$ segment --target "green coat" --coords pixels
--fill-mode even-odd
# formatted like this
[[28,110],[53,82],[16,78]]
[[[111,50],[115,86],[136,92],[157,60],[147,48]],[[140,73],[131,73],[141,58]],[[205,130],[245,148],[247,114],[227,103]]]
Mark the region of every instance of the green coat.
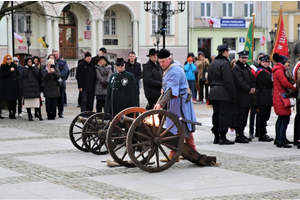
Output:
[[137,87],[135,81],[135,77],[130,73],[124,70],[124,71],[120,73],[116,72],[111,75],[108,83],[107,92],[104,111],[106,113],[112,114],[114,116],[118,114],[121,111],[129,107],[138,107],[138,92]]

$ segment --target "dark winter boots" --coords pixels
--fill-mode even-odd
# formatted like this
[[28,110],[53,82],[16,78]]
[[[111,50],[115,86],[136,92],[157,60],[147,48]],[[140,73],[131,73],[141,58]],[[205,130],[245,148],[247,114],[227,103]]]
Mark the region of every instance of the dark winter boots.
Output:
[[253,140],[249,138],[248,138],[244,135],[243,131],[240,131],[236,130],[236,135],[235,142],[240,143],[250,143],[248,142]]
[[258,131],[259,129],[259,136],[258,141],[269,142],[273,141],[274,139],[269,137],[266,133],[266,129],[264,128],[257,128],[256,130]]
[[231,141],[226,138],[226,134],[227,133],[223,134],[220,133],[219,145],[231,145],[235,143],[236,142]]

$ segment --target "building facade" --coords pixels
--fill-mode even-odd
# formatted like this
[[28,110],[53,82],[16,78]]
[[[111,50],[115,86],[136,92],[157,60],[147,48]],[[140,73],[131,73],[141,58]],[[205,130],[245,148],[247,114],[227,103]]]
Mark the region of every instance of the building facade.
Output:
[[[22,56],[27,55],[28,49],[25,35],[25,31],[29,28],[32,32],[30,39],[30,54],[46,58],[54,49],[59,50],[61,55],[67,60],[71,73],[71,79],[75,76],[74,72],[77,65],[77,60],[84,57],[84,51],[89,50],[93,56],[97,55],[99,48],[104,47],[107,49],[107,54],[108,58],[111,62],[115,61],[117,57],[122,57],[127,60],[129,51],[134,51],[138,57],[138,61],[145,63],[148,59],[146,56],[151,48],[155,48],[156,41],[155,32],[161,28],[161,19],[153,14],[144,11],[144,1],[97,1],[93,2],[87,1],[70,2],[69,1],[52,4],[45,2],[39,2],[31,6],[30,10],[41,11],[40,15],[25,9],[14,11],[14,31],[24,39],[21,44],[12,34],[12,19],[11,15],[6,15],[0,22],[1,26],[6,28],[0,30],[1,35],[0,44],[0,58],[3,58],[6,53],[12,54],[12,40],[16,46],[14,47],[15,55]],[[181,13],[167,18],[166,48],[170,49],[175,59],[183,62],[187,53],[188,45],[188,37],[187,10]],[[45,41],[50,47],[44,48],[42,44],[37,40],[45,35]],[[177,2],[171,2],[170,8],[177,9]],[[159,7],[157,2],[152,2],[151,7]],[[160,39],[160,47],[162,47],[162,36]],[[4,3],[0,1],[0,7]],[[14,2],[15,6],[19,2]]]
[[[271,12],[268,13],[268,6],[272,6],[269,2],[261,1],[189,1],[189,51],[195,54],[202,50],[208,59],[212,55],[217,55],[217,46],[224,43],[228,43],[231,49],[230,52],[230,60],[238,58],[237,52],[244,50],[245,41],[249,24],[253,19],[252,13],[255,13],[254,23],[255,27],[254,32],[254,60],[259,51],[264,51],[268,53],[267,42],[269,38],[268,29],[268,22],[271,18]],[[264,46],[260,46],[260,38],[262,34],[266,39]],[[209,23],[210,19],[214,22]]]

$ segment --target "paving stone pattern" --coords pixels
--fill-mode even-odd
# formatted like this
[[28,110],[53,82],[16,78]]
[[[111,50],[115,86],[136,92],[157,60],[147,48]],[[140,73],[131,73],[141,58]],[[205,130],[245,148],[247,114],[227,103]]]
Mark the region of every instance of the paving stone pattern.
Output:
[[[64,113],[65,118],[48,121],[45,116],[43,123],[37,120],[29,123],[25,112],[23,117],[16,120],[5,119],[0,121],[0,149],[9,151],[0,154],[0,171],[7,170],[6,175],[0,173],[0,199],[19,198],[62,199],[66,198],[79,199],[164,199],[168,196],[161,195],[153,189],[153,192],[137,191],[119,185],[118,181],[127,181],[131,184],[135,184],[134,180],[130,183],[130,177],[138,176],[142,182],[147,182],[151,176],[137,168],[118,167],[114,168],[103,167],[97,169],[84,165],[85,158],[102,161],[102,157],[89,153],[81,152],[73,146],[69,140],[69,125],[74,117],[80,112],[77,106],[77,94],[76,84],[71,82],[67,84],[68,104]],[[186,195],[177,197],[181,199],[300,199],[300,151],[295,148],[289,149],[279,149],[270,143],[265,143],[269,149],[274,150],[273,154],[265,156],[266,149],[260,148],[262,144],[255,139],[249,144],[237,144],[230,146],[222,147],[212,144],[213,136],[210,131],[212,110],[207,108],[205,104],[194,104],[197,119],[205,121],[209,126],[198,127],[195,135],[196,147],[201,154],[217,156],[217,161],[221,163],[221,167],[200,167],[185,160],[176,163],[168,170],[161,172],[161,176],[175,176],[179,183],[183,181],[184,175],[178,176],[176,174],[195,172],[207,171],[204,181],[211,182],[207,191],[203,188],[204,195],[192,195],[192,190],[186,189]],[[209,194],[214,185],[222,179],[209,180],[214,171],[221,173],[225,175],[235,173],[241,181],[245,175],[254,180],[258,178],[269,181],[270,185],[262,186],[255,190],[248,190],[250,185],[240,185],[238,191],[227,194]],[[26,158],[43,156],[46,158],[55,155],[80,153],[85,170],[71,171],[63,171],[57,167],[47,167],[47,165],[36,164],[35,160],[26,162]],[[25,142],[36,141],[33,145],[52,140],[56,142],[63,141],[60,145],[67,144],[60,149],[45,148],[27,151]],[[34,194],[37,196],[30,196],[31,190],[35,190],[36,185],[26,190],[24,185],[36,183],[41,186],[57,188],[57,197],[53,194]],[[276,115],[272,113],[268,129],[268,134],[274,137],[274,126],[276,119]],[[7,188],[12,189],[16,187],[22,188],[22,192],[17,195],[2,193]],[[292,141],[293,112],[288,131],[288,138]],[[146,102],[141,89],[141,107],[145,107]],[[102,182],[101,178],[114,177],[111,183]],[[1,135],[16,129],[16,137],[12,131],[11,137]],[[261,157],[251,157],[246,154],[261,153]],[[243,145],[247,145],[252,150],[243,154],[245,150]],[[214,189],[226,192],[226,186]],[[66,194],[61,193],[60,188],[65,188]],[[147,189],[155,188],[150,183]],[[68,190],[77,192],[73,196]],[[42,108],[44,117],[46,111]],[[248,126],[245,131],[248,135]],[[279,182],[281,186],[277,189]],[[161,182],[166,181],[162,178]],[[4,111],[4,115],[8,114]],[[230,139],[234,139],[233,135]],[[274,180],[274,188],[272,183]],[[165,183],[169,185],[173,183]]]

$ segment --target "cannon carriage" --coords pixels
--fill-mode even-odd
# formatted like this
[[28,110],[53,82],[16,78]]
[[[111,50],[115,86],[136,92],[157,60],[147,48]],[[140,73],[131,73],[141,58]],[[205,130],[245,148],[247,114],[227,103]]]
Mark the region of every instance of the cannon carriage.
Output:
[[[184,119],[164,110],[147,110],[137,107],[131,107],[122,111],[113,117],[105,113],[96,113],[88,112],[82,113],[75,117],[70,126],[70,138],[75,147],[85,152],[89,151],[98,155],[105,154],[109,152],[115,162],[126,167],[138,167],[143,170],[149,172],[161,172],[171,167],[181,156],[190,161],[199,165],[206,166],[210,166],[216,164],[216,158],[200,154],[187,145],[184,141],[184,132],[183,125],[187,120]],[[177,134],[172,134],[169,130],[175,126],[178,129]],[[169,160],[168,153],[171,150],[177,153]],[[171,121],[171,125],[167,128],[164,127],[167,118]],[[160,158],[166,158],[169,162],[161,162]],[[188,122],[200,125],[199,122]],[[75,127],[79,130],[74,131]],[[79,133],[81,129],[81,137]]]

